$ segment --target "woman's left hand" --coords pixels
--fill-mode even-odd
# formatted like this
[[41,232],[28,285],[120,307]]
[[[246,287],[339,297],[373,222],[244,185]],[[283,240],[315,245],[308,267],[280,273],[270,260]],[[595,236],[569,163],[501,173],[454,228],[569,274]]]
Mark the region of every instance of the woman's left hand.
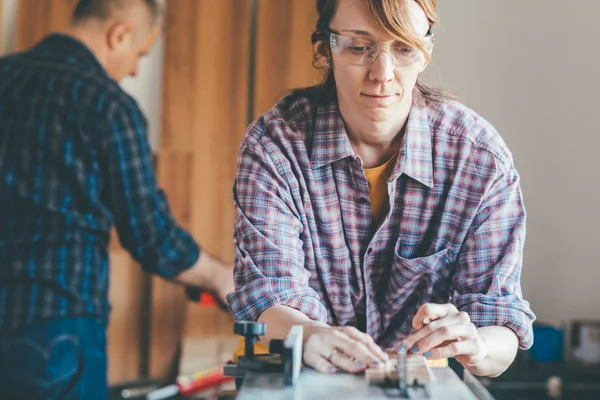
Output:
[[435,304],[429,303],[421,306],[413,319],[412,324],[416,332],[404,339],[400,345],[404,347],[408,353],[419,354],[431,359],[454,358],[464,366],[469,367],[474,366],[483,361],[487,355],[486,347],[475,326],[466,312],[459,312],[453,304]]

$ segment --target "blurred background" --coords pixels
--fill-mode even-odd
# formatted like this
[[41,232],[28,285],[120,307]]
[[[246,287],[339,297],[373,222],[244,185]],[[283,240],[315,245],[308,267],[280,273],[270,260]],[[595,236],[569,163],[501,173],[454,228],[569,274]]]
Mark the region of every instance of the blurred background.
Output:
[[[591,354],[598,349],[598,359],[588,359],[588,367],[600,363],[600,310],[599,213],[600,131],[598,122],[600,85],[597,17],[600,13],[600,0],[526,0],[444,0],[437,2],[441,22],[435,29],[437,39],[432,62],[426,73],[428,79],[446,88],[496,127],[512,151],[521,179],[528,219],[522,284],[525,298],[530,301],[542,332],[552,331],[551,339],[536,340],[538,360],[562,365],[573,360],[573,348],[580,345],[581,325],[570,335],[575,322],[588,326]],[[123,87],[138,100],[150,121],[150,137],[160,184],[165,188],[176,217],[199,239],[205,248],[229,262],[233,262],[233,210],[231,196],[238,146],[247,124],[270,107],[291,88],[317,83],[320,74],[313,68],[310,35],[316,19],[315,0],[168,0],[165,35],[141,65],[139,78],[126,80]],[[192,370],[227,360],[236,341],[232,334],[233,319],[208,302],[200,304],[187,301],[181,288],[144,275],[114,239],[111,254],[111,299],[113,306],[109,336],[109,378],[114,383],[145,376],[162,377],[174,371]],[[65,27],[74,0],[0,0],[0,51],[4,53],[25,49],[50,32]]]

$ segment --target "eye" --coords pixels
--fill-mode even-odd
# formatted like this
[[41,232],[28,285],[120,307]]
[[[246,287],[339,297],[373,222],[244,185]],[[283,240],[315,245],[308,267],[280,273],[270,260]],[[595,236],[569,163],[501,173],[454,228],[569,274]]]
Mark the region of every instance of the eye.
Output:
[[373,45],[370,41],[366,40],[358,39],[353,39],[348,45],[348,50],[349,50],[354,53],[359,54],[363,54],[363,53],[371,51],[373,47]]
[[363,46],[353,46],[351,45],[347,48],[351,51],[355,53],[363,53],[365,52],[367,48]]
[[398,43],[397,45],[394,45],[394,50],[397,54],[405,56],[410,55],[414,52],[414,48],[413,48],[402,43]]

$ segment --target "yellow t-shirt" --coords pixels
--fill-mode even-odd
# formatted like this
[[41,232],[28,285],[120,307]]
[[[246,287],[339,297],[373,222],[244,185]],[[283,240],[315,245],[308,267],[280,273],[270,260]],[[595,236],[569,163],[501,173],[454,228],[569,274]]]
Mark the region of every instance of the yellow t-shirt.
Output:
[[397,153],[380,166],[364,170],[369,185],[373,222],[378,226],[381,222],[389,210],[389,203],[387,187],[387,181],[393,172],[398,154]]

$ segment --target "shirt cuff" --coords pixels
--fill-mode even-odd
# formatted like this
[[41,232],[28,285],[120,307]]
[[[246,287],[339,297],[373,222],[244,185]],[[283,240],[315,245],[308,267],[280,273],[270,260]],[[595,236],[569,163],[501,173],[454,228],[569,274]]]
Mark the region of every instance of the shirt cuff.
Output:
[[201,253],[200,247],[191,240],[190,240],[185,249],[180,249],[177,251],[168,252],[159,259],[159,262],[153,265],[142,265],[147,272],[155,274],[165,279],[170,280],[195,265],[199,258]]
[[298,310],[314,321],[327,322],[327,313],[325,308],[318,298],[315,292],[311,288],[289,289],[281,290],[276,292],[263,290],[266,287],[271,287],[275,285],[268,279],[254,280],[251,284],[238,289],[227,296],[228,303],[237,321],[257,321],[261,314],[268,309],[276,305],[283,305]]
[[530,348],[533,343],[533,323],[535,316],[531,310],[528,302],[515,295],[511,295],[500,297],[478,294],[470,294],[466,295],[460,295],[453,299],[453,303],[459,311],[463,311],[468,313],[473,324],[478,327],[491,326],[504,326],[509,328],[514,331],[519,340],[519,348],[525,350]]

